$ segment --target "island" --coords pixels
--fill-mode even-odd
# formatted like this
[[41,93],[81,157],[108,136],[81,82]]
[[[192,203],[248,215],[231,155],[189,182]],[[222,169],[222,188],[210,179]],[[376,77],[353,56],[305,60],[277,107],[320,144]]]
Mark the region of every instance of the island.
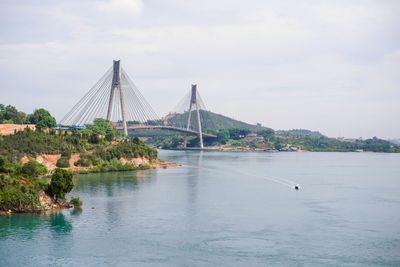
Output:
[[[215,135],[217,138],[203,138],[205,150],[224,151],[244,151],[297,152],[313,151],[314,152],[369,152],[400,153],[400,145],[394,141],[390,140],[385,140],[376,137],[365,139],[359,138],[355,139],[345,138],[335,138],[329,137],[317,131],[313,131],[305,129],[277,130],[264,126],[259,123],[253,125],[227,117],[223,115],[204,110],[200,110],[201,124],[203,128],[203,132]],[[140,137],[148,144],[163,149],[191,149],[196,150],[199,146],[199,137],[195,136],[187,137],[187,147],[184,147],[185,136],[171,132],[170,134],[160,131],[154,130],[150,133],[145,131],[141,132],[139,130],[134,134]],[[189,117],[187,110],[183,113],[176,113],[167,115],[162,119],[164,124],[170,126],[184,128]],[[196,114],[192,111],[191,117],[193,130],[197,131]]]
[[[79,199],[67,202],[64,195],[73,189],[72,175],[98,172],[127,171],[174,167],[178,164],[165,162],[157,158],[157,150],[148,146],[137,137],[129,137],[115,130],[109,122],[103,119],[96,119],[93,124],[86,125],[85,129],[77,129],[70,131],[51,128],[55,126],[55,119],[43,108],[27,116],[29,124],[15,124],[13,120],[0,124],[0,214],[5,214],[13,212],[40,212],[48,210],[71,207],[71,202],[79,205]],[[4,107],[0,117],[4,115],[5,111],[10,111],[10,105],[7,110]],[[16,118],[18,119],[18,112],[14,112]]]

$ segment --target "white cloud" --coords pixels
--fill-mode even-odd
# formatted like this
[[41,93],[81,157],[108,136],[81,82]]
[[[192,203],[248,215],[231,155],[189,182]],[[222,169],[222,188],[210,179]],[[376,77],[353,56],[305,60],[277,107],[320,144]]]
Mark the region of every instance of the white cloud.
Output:
[[[329,2],[283,1],[282,5],[276,2],[252,1],[245,5],[240,1],[219,2],[210,0],[181,2],[177,0],[151,1],[145,2],[145,13],[142,1],[111,1],[95,2],[82,0],[78,2],[67,1],[61,6],[35,5],[35,12],[22,13],[6,12],[17,16],[18,24],[11,18],[4,18],[10,30],[6,34],[3,30],[0,48],[0,79],[6,91],[1,90],[2,102],[12,104],[27,111],[45,104],[59,119],[96,81],[112,63],[112,59],[121,58],[125,69],[160,115],[169,111],[189,89],[191,83],[197,82],[206,106],[214,111],[253,123],[257,121],[274,128],[311,128],[332,136],[338,135],[338,128],[343,128],[341,134],[355,137],[379,135],[390,137],[400,137],[400,126],[392,120],[394,112],[400,113],[400,106],[393,104],[400,101],[399,58],[400,40],[394,29],[400,24],[399,18],[395,16],[390,4],[373,2],[360,4],[356,1]],[[25,18],[33,22],[26,28]],[[168,91],[168,102],[164,99]]]
[[102,1],[97,3],[97,9],[102,12],[108,13],[123,14],[130,14],[137,15],[141,14],[143,8],[143,4],[142,0],[108,0],[106,1]]

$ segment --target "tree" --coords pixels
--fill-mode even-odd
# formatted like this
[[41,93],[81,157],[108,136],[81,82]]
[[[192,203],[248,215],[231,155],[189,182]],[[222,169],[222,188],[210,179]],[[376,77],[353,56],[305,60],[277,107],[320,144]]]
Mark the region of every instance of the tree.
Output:
[[58,201],[58,199],[62,199],[65,200],[65,196],[67,192],[68,193],[72,190],[74,186],[72,173],[70,171],[59,168],[56,168],[54,172],[51,177],[51,181],[48,187],[48,188],[47,192],[52,196]]
[[115,139],[115,133],[113,132],[108,132],[107,134],[106,132],[105,138],[107,141],[111,141]]
[[56,127],[57,125],[55,118],[46,110],[42,108],[40,109],[35,110],[33,114],[30,115],[29,114],[27,119],[29,123],[35,124],[38,128],[47,128]]
[[98,135],[99,134],[92,133],[94,134],[91,134],[89,138],[89,142],[93,144],[98,144],[100,143],[100,139]]
[[221,143],[222,144],[226,144],[226,143],[229,139],[229,131],[226,129],[220,129],[217,134],[217,141]]
[[[184,137],[182,136],[174,136],[173,138],[172,136],[171,142],[171,146],[172,148],[176,148],[184,142]],[[200,140],[197,140],[197,144],[199,141]]]
[[48,171],[47,167],[44,165],[36,161],[31,159],[26,163],[23,166],[21,170],[21,173],[27,176],[32,177],[36,177],[40,175],[46,174]]
[[187,146],[190,147],[198,147],[200,144],[200,139],[197,135],[196,137],[192,137],[188,138],[188,141]]
[[281,143],[281,139],[279,138],[277,138],[274,145],[275,147],[275,149],[279,150],[285,146]]
[[38,130],[41,131],[43,129],[47,128],[46,124],[42,121],[38,121],[40,122],[36,123],[36,125],[35,125]]
[[273,129],[269,128],[264,128],[260,130],[256,133],[259,135],[263,137],[267,141],[269,141],[270,138],[274,137],[275,133],[275,131]]
[[112,126],[110,122],[106,120],[101,118],[98,118],[94,120],[93,124],[87,124],[85,125],[87,129],[89,129],[94,133],[98,135],[104,135],[102,136],[111,135],[116,135],[116,131]]
[[234,140],[238,140],[245,136],[251,132],[249,129],[239,128],[229,128],[228,130],[229,134],[229,138]]
[[24,112],[20,112],[13,106],[9,105],[5,107],[3,104],[0,110],[0,122],[13,123],[18,124],[22,124],[24,123],[26,119],[26,115]]

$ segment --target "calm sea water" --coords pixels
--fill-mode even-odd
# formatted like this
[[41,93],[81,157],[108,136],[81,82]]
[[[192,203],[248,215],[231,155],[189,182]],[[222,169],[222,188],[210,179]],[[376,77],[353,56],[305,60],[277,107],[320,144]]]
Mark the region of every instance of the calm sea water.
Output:
[[[400,154],[356,153],[281,153],[160,151],[160,158],[182,164],[179,168],[131,172],[84,175],[75,178],[76,187],[71,194],[80,196],[84,203],[82,209],[65,210],[49,215],[13,215],[0,218],[0,266],[99,266],[103,265],[124,266],[319,266],[400,266]],[[291,187],[299,182],[302,190],[296,191]]]

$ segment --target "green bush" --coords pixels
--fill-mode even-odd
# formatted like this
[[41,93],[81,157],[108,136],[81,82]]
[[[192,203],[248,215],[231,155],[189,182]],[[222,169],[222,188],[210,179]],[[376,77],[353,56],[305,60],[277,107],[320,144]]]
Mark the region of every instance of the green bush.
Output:
[[90,165],[90,160],[84,159],[80,158],[82,159],[77,160],[74,164],[76,166],[89,167]]
[[22,174],[29,177],[36,177],[40,175],[46,174],[48,171],[47,167],[45,165],[41,164],[36,161],[31,159],[32,160],[30,160],[22,166],[21,170],[21,174]]
[[81,201],[79,197],[72,197],[70,201],[70,203],[77,207],[78,207],[83,205],[82,199]]
[[57,167],[62,168],[69,168],[70,166],[69,162],[69,158],[65,157],[62,157],[58,159],[56,165]]

